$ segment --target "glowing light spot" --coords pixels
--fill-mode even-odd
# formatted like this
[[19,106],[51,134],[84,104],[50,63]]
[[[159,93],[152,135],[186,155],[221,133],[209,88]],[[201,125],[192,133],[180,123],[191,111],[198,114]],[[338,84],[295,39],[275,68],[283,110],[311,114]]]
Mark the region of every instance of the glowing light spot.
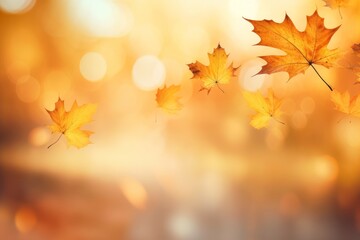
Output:
[[331,182],[335,181],[338,175],[338,165],[335,159],[330,156],[324,155],[326,156],[321,156],[316,159],[315,159],[313,167],[315,176],[317,179],[323,182]]
[[16,86],[16,92],[19,99],[24,102],[29,103],[36,101],[40,94],[40,85],[38,81],[34,78],[30,76],[26,76],[21,78],[20,78]]
[[37,222],[37,218],[35,212],[30,208],[26,206],[22,206],[16,211],[15,216],[15,223],[16,227],[20,232],[25,233],[29,232],[30,231],[36,226]]
[[305,97],[304,100],[303,98],[300,104],[300,107],[303,112],[307,114],[311,114],[315,109],[315,100],[314,102],[313,98],[309,97]]
[[80,71],[83,77],[88,80],[93,82],[101,80],[105,75],[107,70],[107,64],[105,60],[101,54],[94,52],[89,52],[84,55],[81,59],[80,64]]
[[291,121],[292,119],[292,126],[297,129],[302,129],[306,127],[307,123],[307,118],[305,114],[301,111],[296,111],[293,115]]
[[168,227],[170,232],[174,237],[176,239],[192,239],[196,238],[198,230],[198,227],[194,217],[184,212],[180,212],[172,215],[170,219],[169,218]]
[[132,73],[134,82],[136,86],[143,90],[153,90],[159,87],[164,83],[165,79],[165,68],[162,62],[154,56],[148,55],[138,58],[133,67]]
[[28,137],[30,144],[32,144],[34,146],[42,146],[49,142],[50,136],[50,132],[47,128],[43,127],[38,127],[31,130]]
[[240,71],[238,78],[240,84],[245,90],[254,92],[255,91],[259,90],[263,85],[265,81],[271,77],[272,76],[263,74],[259,75],[254,75],[257,73],[261,70],[261,66],[259,66],[258,62],[259,61],[255,60],[246,63],[243,65]]
[[120,182],[120,188],[127,199],[133,206],[139,209],[144,209],[146,206],[147,198],[147,194],[145,189],[141,183],[133,179],[125,179]]
[[114,1],[110,0],[70,0],[68,6],[70,17],[74,23],[79,25],[79,27],[85,28],[90,35],[100,37],[117,37],[126,35],[131,30],[133,23],[133,19],[132,15],[130,11],[126,6]]
[[0,8],[5,11],[9,13],[15,13],[13,14],[19,13],[23,13],[28,11],[34,6],[35,2],[35,0],[0,0]]

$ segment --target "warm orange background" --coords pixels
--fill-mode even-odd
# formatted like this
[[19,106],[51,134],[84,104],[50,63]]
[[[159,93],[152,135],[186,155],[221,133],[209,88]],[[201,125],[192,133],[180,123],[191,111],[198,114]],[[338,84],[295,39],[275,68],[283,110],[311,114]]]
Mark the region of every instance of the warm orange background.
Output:
[[[360,42],[360,2],[354,0],[340,10],[327,8],[322,0],[227,0],[182,0],[125,1],[109,0],[0,0],[0,144],[0,239],[155,239],[235,239],[254,240],[277,239],[360,239],[360,121],[335,111],[329,97],[330,92],[311,68],[289,81],[286,73],[254,76],[264,63],[255,56],[282,52],[278,50],[253,45],[259,41],[250,24],[242,18],[283,20],[286,11],[300,31],[306,27],[306,17],[317,9],[329,29],[342,25],[330,42],[330,47],[349,51],[352,44]],[[98,109],[93,122],[84,128],[96,132],[91,138],[93,143],[80,150],[66,146],[65,138],[48,150],[48,145],[58,138],[46,128],[51,122],[45,108],[51,110],[60,95],[68,109],[75,99],[79,104],[98,103]],[[209,95],[198,91],[201,83],[192,79],[186,64],[197,61],[207,64],[207,55],[219,42],[229,54],[229,61],[241,66],[231,83],[223,87],[225,94],[214,88]],[[267,129],[255,130],[248,124],[253,111],[246,106],[240,94],[242,90],[266,92],[270,86],[284,101],[284,125],[273,121]],[[183,108],[177,115],[168,115],[156,107],[155,97],[156,89],[164,84],[180,84]],[[349,90],[352,95],[360,94],[360,85],[353,85],[357,78],[350,70],[338,68],[328,69],[317,66],[319,72],[337,91]],[[343,61],[351,65],[352,58]]]

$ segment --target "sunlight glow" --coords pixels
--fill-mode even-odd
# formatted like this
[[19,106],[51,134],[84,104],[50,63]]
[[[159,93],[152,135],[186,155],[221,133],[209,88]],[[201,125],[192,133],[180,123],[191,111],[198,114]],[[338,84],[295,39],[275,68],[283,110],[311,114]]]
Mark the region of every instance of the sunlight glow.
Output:
[[71,18],[74,23],[79,25],[84,28],[88,31],[90,35],[100,37],[119,37],[128,34],[131,29],[133,23],[133,19],[132,15],[130,11],[127,7],[116,2],[111,0],[94,0],[90,1],[86,0],[69,0],[68,5],[69,13]]
[[157,57],[148,55],[138,58],[133,67],[132,74],[134,83],[138,87],[143,90],[153,90],[159,87],[164,83],[166,74],[164,65]]
[[50,136],[50,130],[44,127],[38,127],[31,130],[28,137],[30,144],[32,144],[34,146],[42,146],[49,142]]
[[30,231],[36,226],[37,222],[37,218],[35,213],[33,209],[29,207],[25,206],[22,206],[16,211],[15,216],[15,223],[16,227],[20,232],[25,233]]
[[264,74],[258,75],[254,75],[256,74],[261,70],[261,66],[259,66],[258,61],[259,60],[254,60],[246,63],[242,65],[238,78],[240,84],[245,90],[254,92],[260,89],[263,85],[265,81],[271,77],[272,76]]
[[35,4],[35,0],[0,0],[0,8],[5,11],[9,13],[13,13],[14,14],[19,13],[23,13],[30,10],[34,5]]
[[107,70],[107,63],[103,56],[101,54],[94,52],[88,52],[81,58],[80,65],[80,71],[83,77],[88,80],[93,82],[101,80],[105,75]]
[[134,179],[125,179],[120,182],[120,188],[127,199],[132,205],[138,209],[144,209],[146,206],[147,198],[147,194],[145,189],[142,184],[138,181]]
[[335,159],[330,156],[325,155],[317,158],[314,163],[314,169],[315,177],[319,180],[323,182],[331,182],[335,181],[338,175],[339,168],[337,163]]

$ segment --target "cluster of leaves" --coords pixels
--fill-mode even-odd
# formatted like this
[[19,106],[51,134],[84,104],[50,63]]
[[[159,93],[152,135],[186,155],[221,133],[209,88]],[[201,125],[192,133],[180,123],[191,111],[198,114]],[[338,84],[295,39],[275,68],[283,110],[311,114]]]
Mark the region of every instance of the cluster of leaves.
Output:
[[[302,33],[297,29],[287,14],[283,22],[277,23],[271,20],[246,20],[252,24],[254,28],[253,32],[257,34],[261,40],[257,45],[272,47],[284,51],[286,55],[278,55],[260,56],[266,63],[258,74],[271,74],[277,72],[287,72],[290,79],[311,67],[332,92],[333,88],[322,78],[314,65],[320,65],[328,68],[333,67],[340,55],[337,49],[327,49],[328,43],[339,27],[329,29],[324,26],[324,19],[319,16],[316,10],[312,15],[307,17],[307,24],[305,29]],[[63,100],[59,99],[55,105],[55,111],[48,111],[54,123],[50,128],[53,133],[62,133],[67,139],[68,144],[79,148],[88,144],[91,131],[79,130],[81,126],[89,122],[96,109],[94,104],[86,104],[80,107],[75,103],[69,112],[65,112]],[[202,82],[200,91],[205,90],[209,93],[215,87],[224,92],[220,85],[228,84],[238,68],[233,66],[233,64],[227,65],[228,55],[219,44],[212,53],[208,53],[209,63],[208,67],[197,61],[188,65],[189,69],[193,74],[193,78]],[[253,92],[242,91],[242,96],[249,107],[256,111],[250,122],[253,127],[259,129],[268,126],[270,119],[274,119],[278,122],[284,124],[279,119],[282,113],[281,108],[282,101],[276,97],[273,90],[269,89],[267,96],[263,96],[260,92]],[[169,113],[175,113],[182,109],[179,95],[180,85],[172,85],[157,89],[156,100],[158,107]],[[337,110],[360,118],[360,95],[351,100],[348,92],[342,93],[334,91],[331,96]],[[345,5],[345,0],[327,0],[327,6],[340,8]],[[352,51],[360,57],[360,44],[355,44]],[[360,79],[360,70],[357,73]]]

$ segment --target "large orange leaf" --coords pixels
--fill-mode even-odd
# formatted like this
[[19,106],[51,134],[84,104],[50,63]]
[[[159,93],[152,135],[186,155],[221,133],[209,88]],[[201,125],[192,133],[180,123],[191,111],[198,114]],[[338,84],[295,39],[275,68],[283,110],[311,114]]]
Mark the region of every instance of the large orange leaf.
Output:
[[[55,109],[52,111],[47,110],[50,116],[54,123],[51,125],[49,127],[52,133],[61,133],[59,140],[62,135],[65,135],[68,144],[79,148],[83,147],[90,143],[89,137],[93,132],[85,130],[79,130],[82,126],[92,121],[92,117],[96,110],[97,106],[94,104],[85,104],[79,107],[76,101],[73,104],[71,109],[68,113],[64,107],[64,101],[59,98],[55,105]],[[49,147],[53,145],[52,143]]]
[[259,21],[246,19],[254,26],[254,32],[260,36],[261,40],[257,45],[267,46],[277,48],[285,52],[285,55],[281,55],[261,56],[267,63],[258,74],[269,74],[283,71],[289,73],[289,79],[300,73],[302,73],[310,66],[313,68],[325,84],[332,90],[331,86],[322,78],[315,68],[313,64],[321,65],[328,68],[333,66],[338,57],[338,51],[335,49],[329,50],[327,46],[330,40],[339,27],[328,29],[324,26],[324,19],[320,17],[316,10],[313,15],[307,17],[307,25],[305,31],[301,32],[295,27],[288,15],[285,15],[285,20],[281,23],[277,23],[271,20],[263,20]]
[[172,85],[168,87],[164,86],[161,90],[160,87],[157,91],[156,96],[156,101],[159,107],[165,111],[169,113],[175,113],[180,110],[181,110],[182,106],[182,105],[179,101],[180,97],[176,96],[180,89],[180,86],[174,85]]
[[231,63],[229,67],[226,64],[228,56],[223,48],[219,44],[217,48],[214,49],[213,53],[208,53],[209,63],[208,67],[197,61],[194,63],[188,64],[189,68],[193,74],[193,78],[199,78],[202,82],[202,87],[199,91],[205,90],[209,93],[213,87],[217,86],[221,91],[224,91],[220,88],[219,84],[225,84],[229,83],[231,78],[235,76],[234,73],[237,69],[232,66]]

